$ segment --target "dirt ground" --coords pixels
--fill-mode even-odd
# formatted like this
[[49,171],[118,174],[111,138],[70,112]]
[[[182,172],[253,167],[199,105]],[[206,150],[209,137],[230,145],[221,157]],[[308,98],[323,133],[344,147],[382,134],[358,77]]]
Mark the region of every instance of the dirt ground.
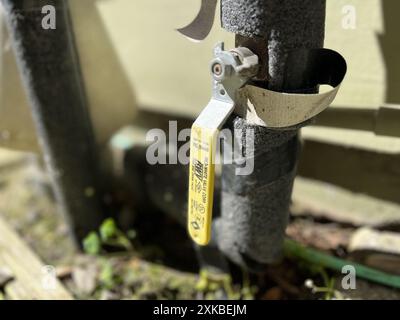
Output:
[[[123,233],[111,221],[105,222],[104,230],[93,230],[102,236],[109,231],[114,242],[102,242],[93,233],[85,243],[86,253],[79,252],[69,236],[68,228],[63,218],[58,212],[48,178],[37,157],[31,155],[0,150],[0,216],[8,222],[45,263],[56,267],[58,276],[76,299],[263,299],[267,300],[286,299],[400,299],[400,291],[358,279],[356,290],[344,290],[340,288],[342,275],[295,259],[286,259],[278,265],[268,267],[263,274],[251,275],[233,265],[231,274],[217,274],[204,270],[200,271],[191,244],[182,228],[165,215],[159,215],[151,230],[144,224],[138,223],[134,229]],[[291,221],[288,231],[288,235],[300,242],[329,252],[338,256],[346,256],[345,246],[355,227],[338,225],[329,221],[317,221],[309,217],[297,217]],[[174,233],[174,245],[166,245],[169,234]]]

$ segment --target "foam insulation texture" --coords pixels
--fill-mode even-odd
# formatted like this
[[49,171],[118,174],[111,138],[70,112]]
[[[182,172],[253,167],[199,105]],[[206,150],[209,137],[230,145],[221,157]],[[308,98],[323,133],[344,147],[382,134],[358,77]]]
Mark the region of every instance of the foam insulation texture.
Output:
[[[254,172],[246,176],[237,176],[234,171],[242,165],[237,160],[231,165],[224,165],[222,175],[221,217],[216,220],[217,242],[221,251],[234,262],[254,271],[263,270],[263,264],[276,262],[281,257],[283,240],[288,219],[289,206],[299,150],[298,128],[289,128],[278,130],[273,130],[263,127],[253,126],[239,116],[229,120],[231,130],[236,129],[239,133],[237,141],[248,162],[254,157]],[[302,75],[304,64],[288,65],[287,60],[288,53],[299,48],[319,48],[323,46],[325,13],[325,0],[222,0],[221,7],[222,26],[229,31],[247,37],[263,37],[268,47],[268,88],[279,91],[295,90],[302,93]],[[246,132],[249,128],[254,130],[254,150],[249,152],[249,143],[246,139]],[[291,82],[284,75],[290,75]],[[299,77],[293,77],[294,72]]]

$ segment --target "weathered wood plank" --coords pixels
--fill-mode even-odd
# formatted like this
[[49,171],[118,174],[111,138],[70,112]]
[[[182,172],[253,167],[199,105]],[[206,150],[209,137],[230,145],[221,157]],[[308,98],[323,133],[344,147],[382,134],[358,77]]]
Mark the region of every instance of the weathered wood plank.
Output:
[[297,216],[310,215],[318,218],[322,218],[341,223],[350,224],[354,226],[361,226],[380,227],[396,225],[400,224],[400,207],[398,204],[378,199],[364,194],[352,192],[344,188],[316,180],[307,179],[303,177],[297,177],[294,185],[293,194],[293,204],[291,210],[292,215]]
[[0,267],[8,268],[12,273],[14,280],[9,283],[5,288],[6,296],[11,299],[32,300],[71,300],[72,297],[58,280],[54,279],[52,285],[47,287],[44,284],[45,271],[43,262],[36,256],[4,220],[0,218]]

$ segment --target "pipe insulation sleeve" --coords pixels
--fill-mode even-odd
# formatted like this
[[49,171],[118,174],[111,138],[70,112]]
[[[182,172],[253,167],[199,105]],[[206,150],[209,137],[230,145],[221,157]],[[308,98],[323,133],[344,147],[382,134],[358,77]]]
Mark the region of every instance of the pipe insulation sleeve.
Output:
[[[71,19],[67,0],[22,0],[18,1],[6,0],[1,0],[17,60],[19,69],[30,103],[32,113],[45,162],[51,178],[53,188],[58,202],[69,223],[73,234],[78,243],[92,230],[96,230],[103,220],[105,215],[101,197],[102,193],[97,162],[97,149],[87,105],[77,51],[75,45]],[[42,25],[42,8],[47,5],[55,7],[57,20],[56,29],[45,29]]]
[[[254,157],[254,171],[248,176],[237,176],[234,171],[243,165],[238,160],[230,165],[223,165],[222,174],[221,215],[216,221],[217,240],[220,250],[234,262],[254,271],[262,270],[262,265],[275,262],[281,257],[284,236],[289,214],[289,207],[299,151],[298,127],[275,130],[250,124],[247,120],[236,116],[229,121],[231,130],[235,129],[242,133],[236,138],[247,161]],[[289,64],[287,58],[290,51],[301,49],[323,48],[326,1],[322,0],[222,0],[221,7],[222,26],[229,31],[245,37],[257,37],[265,40],[268,54],[267,60],[268,66],[268,88],[275,91],[286,92],[316,92],[317,88],[304,90],[303,76],[307,63]],[[245,137],[248,129],[254,129],[254,150],[249,152],[250,148]]]
[[300,76],[296,77],[291,76],[291,83],[284,84],[284,75],[289,74],[286,62],[287,56],[290,51],[302,48],[306,49],[319,48],[323,47],[323,43],[325,30],[325,18],[326,0],[221,0],[221,14],[222,26],[229,31],[249,38],[256,37],[261,37],[266,40],[268,48],[268,68],[269,74],[268,85],[271,90],[281,91],[285,91],[291,88],[302,89],[302,80],[301,73],[303,69],[301,65],[293,66],[290,73],[294,72]]

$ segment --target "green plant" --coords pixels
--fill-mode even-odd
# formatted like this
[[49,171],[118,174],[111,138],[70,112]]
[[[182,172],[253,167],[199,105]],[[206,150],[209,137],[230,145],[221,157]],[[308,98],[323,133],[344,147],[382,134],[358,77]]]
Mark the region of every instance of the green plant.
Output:
[[325,283],[323,287],[319,287],[314,284],[313,280],[309,279],[308,278],[305,282],[305,286],[309,289],[311,289],[312,293],[316,294],[317,293],[323,293],[325,294],[324,299],[326,300],[330,300],[334,299],[339,300],[343,300],[344,298],[340,291],[334,289],[335,279],[333,278],[328,278],[328,282],[327,283],[325,279],[324,281]]
[[86,253],[92,255],[96,255],[100,254],[106,244],[107,245],[122,248],[129,251],[133,248],[132,244],[128,237],[120,230],[118,228],[115,222],[112,218],[108,218],[101,225],[99,229],[99,233],[92,231],[83,241],[83,248]]
[[96,255],[100,253],[101,249],[101,241],[99,237],[96,232],[91,232],[83,241],[83,248],[85,252],[86,253],[92,255]]
[[243,300],[251,300],[255,299],[255,296],[258,290],[256,286],[252,286],[250,280],[249,274],[247,270],[243,269],[242,268],[243,280],[241,291],[241,295]]
[[223,290],[226,294],[228,299],[232,300],[236,300],[240,299],[249,300],[254,299],[256,291],[255,287],[251,286],[249,277],[247,272],[243,271],[243,282],[242,286],[235,286],[233,285],[231,276],[228,274],[219,274],[211,273],[205,269],[201,269],[199,276],[199,279],[196,285],[196,290],[203,293],[208,294],[216,292],[219,290]]
[[102,287],[102,288],[110,290],[114,288],[119,284],[120,284],[121,280],[115,273],[113,264],[106,260],[102,260],[102,264],[101,269],[99,275],[99,280]]
[[132,249],[132,245],[130,241],[126,235],[120,230],[118,228],[115,222],[112,218],[109,218],[104,221],[100,227],[100,231],[99,229],[101,239],[103,243],[109,245],[122,247],[127,250],[131,250]]

